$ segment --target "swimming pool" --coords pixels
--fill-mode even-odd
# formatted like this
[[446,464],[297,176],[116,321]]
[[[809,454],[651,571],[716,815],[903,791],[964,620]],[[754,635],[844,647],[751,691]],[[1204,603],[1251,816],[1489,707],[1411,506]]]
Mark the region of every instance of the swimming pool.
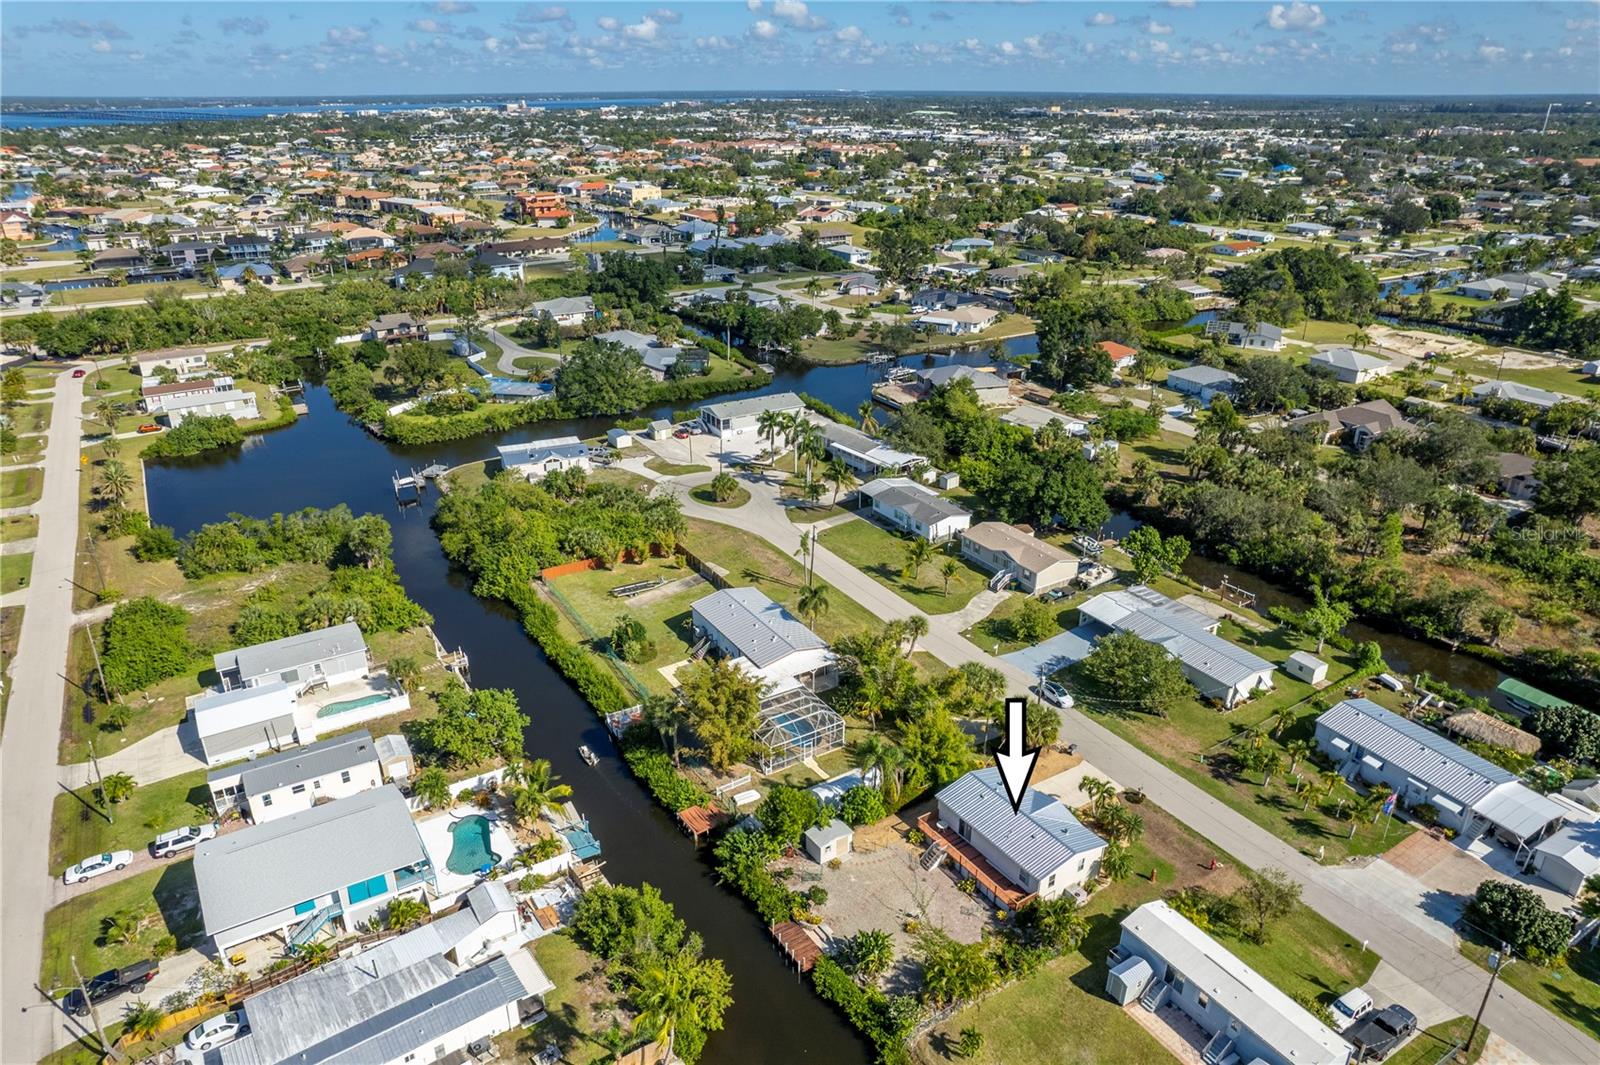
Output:
[[480,815],[470,815],[453,823],[450,827],[452,846],[445,863],[448,871],[463,875],[468,875],[499,863],[501,857],[491,849],[491,821]]
[[386,693],[377,693],[355,699],[333,702],[325,705],[319,709],[316,716],[320,718],[330,717],[388,700],[391,696]]

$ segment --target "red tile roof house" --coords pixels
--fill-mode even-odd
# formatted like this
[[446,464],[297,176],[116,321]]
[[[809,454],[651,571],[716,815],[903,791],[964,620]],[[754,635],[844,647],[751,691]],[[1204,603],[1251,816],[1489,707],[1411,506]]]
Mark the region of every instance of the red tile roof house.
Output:
[[1129,366],[1138,354],[1137,349],[1117,342],[1107,340],[1100,342],[1097,346],[1109,356],[1114,370],[1120,372]]

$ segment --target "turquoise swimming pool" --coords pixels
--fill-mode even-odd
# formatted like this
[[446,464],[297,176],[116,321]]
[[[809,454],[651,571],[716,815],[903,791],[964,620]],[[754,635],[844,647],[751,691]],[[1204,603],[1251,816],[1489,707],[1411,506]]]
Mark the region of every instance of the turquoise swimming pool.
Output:
[[491,845],[491,821],[480,815],[470,815],[453,823],[450,827],[452,846],[445,863],[448,871],[463,875],[468,875],[499,863],[501,856],[493,851]]
[[335,702],[327,704],[319,709],[316,716],[320,718],[330,717],[388,700],[391,696],[386,693],[376,693],[370,695],[354,699]]

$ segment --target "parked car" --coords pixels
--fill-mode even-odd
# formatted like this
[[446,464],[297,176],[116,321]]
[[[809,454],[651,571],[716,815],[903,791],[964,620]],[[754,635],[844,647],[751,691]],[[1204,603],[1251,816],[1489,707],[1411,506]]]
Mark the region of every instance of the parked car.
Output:
[[162,431],[162,426],[152,423],[145,423],[138,427],[137,432],[143,434],[156,433]]
[[1346,1030],[1369,1013],[1375,1006],[1370,994],[1358,987],[1346,992],[1333,1003],[1331,1009],[1335,1030],[1342,1032]]
[[1071,709],[1075,704],[1073,697],[1061,683],[1054,681],[1045,681],[1038,687],[1038,692],[1042,700],[1049,704],[1062,709]]
[[84,994],[85,989],[75,988],[62,1001],[63,1008],[71,1015],[80,1017],[88,1014],[91,1006],[128,991],[134,990],[152,981],[159,972],[158,963],[153,960],[145,960],[116,969],[106,970],[86,982],[87,999]]
[[76,379],[85,377],[87,373],[86,369],[79,368],[73,370],[71,376]]
[[1357,1050],[1352,1060],[1359,1062],[1382,1061],[1414,1033],[1417,1024],[1415,1015],[1403,1006],[1391,1005],[1368,1015],[1344,1032],[1344,1036]]
[[167,858],[181,851],[195,847],[200,842],[214,838],[219,830],[216,823],[206,823],[177,829],[159,835],[150,846],[151,853],[157,858]]
[[1053,588],[1039,596],[1040,600],[1047,603],[1052,603],[1057,602],[1071,594],[1071,589],[1066,586],[1061,586]]
[[185,1038],[185,1045],[192,1050],[203,1050],[234,1041],[247,1027],[242,1014],[237,1011],[230,1011],[205,1021],[191,1030]]
[[64,882],[70,884],[81,883],[111,871],[124,869],[134,859],[130,849],[113,852],[108,852],[86,858],[67,869],[63,875]]
[[689,429],[680,427],[673,432],[674,439],[688,439],[691,435]]

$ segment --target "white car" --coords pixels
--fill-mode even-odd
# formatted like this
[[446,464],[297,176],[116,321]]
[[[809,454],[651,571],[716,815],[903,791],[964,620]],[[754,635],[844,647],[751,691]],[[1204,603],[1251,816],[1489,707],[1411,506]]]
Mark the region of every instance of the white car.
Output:
[[1072,696],[1061,683],[1053,681],[1044,681],[1037,690],[1042,700],[1061,709],[1071,709],[1076,705]]
[[157,836],[150,846],[152,854],[158,858],[168,858],[180,851],[195,847],[200,842],[215,838],[219,827],[213,822],[176,829]]
[[66,870],[63,875],[64,882],[68,884],[78,884],[112,871],[124,869],[134,858],[130,849],[113,852],[108,852],[86,858]]
[[1374,1008],[1374,1002],[1370,995],[1360,988],[1354,988],[1338,998],[1332,1005],[1331,1009],[1335,1030],[1342,1032],[1348,1030],[1355,1022],[1363,1017]]
[[247,1027],[241,1012],[231,1011],[204,1021],[189,1032],[185,1038],[185,1045],[192,1050],[207,1050],[215,1046],[231,1042],[239,1036]]

